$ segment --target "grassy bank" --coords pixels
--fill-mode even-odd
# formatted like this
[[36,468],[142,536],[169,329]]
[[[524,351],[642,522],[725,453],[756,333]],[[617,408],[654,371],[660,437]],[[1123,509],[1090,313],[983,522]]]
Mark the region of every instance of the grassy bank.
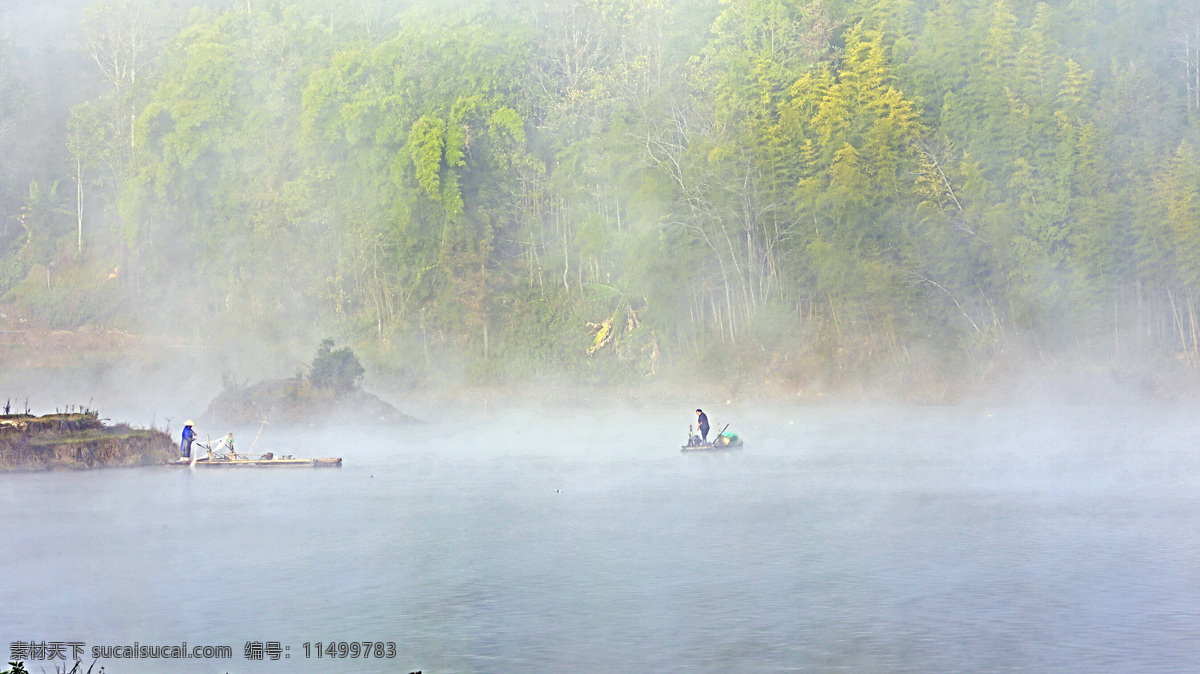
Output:
[[94,411],[86,410],[78,413],[60,413],[42,416],[23,414],[0,414],[0,471],[17,471],[67,469],[83,469],[122,466],[137,466],[158,464],[173,457],[175,453],[171,439],[165,432],[155,429],[136,429],[124,424],[107,426]]

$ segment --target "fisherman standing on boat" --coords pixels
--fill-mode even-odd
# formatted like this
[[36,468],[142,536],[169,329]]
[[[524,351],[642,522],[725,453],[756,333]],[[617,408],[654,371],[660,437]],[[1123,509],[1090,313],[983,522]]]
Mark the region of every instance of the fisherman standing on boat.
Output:
[[191,451],[191,447],[196,436],[193,426],[194,424],[192,420],[188,420],[185,424],[182,434],[180,446],[181,455],[183,460],[190,460]]
[[701,409],[697,409],[696,412],[698,416],[698,428],[703,442],[707,444],[707,434],[710,429],[709,421],[705,413]]

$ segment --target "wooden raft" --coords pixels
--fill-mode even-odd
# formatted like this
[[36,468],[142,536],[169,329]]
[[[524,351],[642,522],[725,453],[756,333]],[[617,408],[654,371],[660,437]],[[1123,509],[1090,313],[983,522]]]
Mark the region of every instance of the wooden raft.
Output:
[[166,463],[170,466],[185,467],[194,466],[198,468],[217,467],[283,467],[287,466],[298,467],[341,467],[343,458],[287,459],[278,458],[264,459],[215,459],[211,460],[207,457],[198,458],[193,464],[190,460],[178,460]]

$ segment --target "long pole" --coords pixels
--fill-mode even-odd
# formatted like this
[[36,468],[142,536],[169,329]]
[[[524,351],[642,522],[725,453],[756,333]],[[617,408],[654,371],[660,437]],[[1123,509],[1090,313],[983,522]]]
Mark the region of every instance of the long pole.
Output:
[[716,445],[717,441],[721,436],[721,435],[728,427],[731,423],[727,423],[725,426],[720,429],[714,438],[712,442],[713,445]]
[[253,454],[253,450],[255,447],[258,439],[264,426],[268,419],[265,416],[263,421],[252,445],[249,454]]

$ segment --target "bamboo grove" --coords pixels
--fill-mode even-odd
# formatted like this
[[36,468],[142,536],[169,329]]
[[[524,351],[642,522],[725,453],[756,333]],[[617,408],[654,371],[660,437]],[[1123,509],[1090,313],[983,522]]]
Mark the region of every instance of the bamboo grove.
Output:
[[[991,0],[591,0],[415,3],[383,0],[189,2],[99,0],[81,7],[72,39],[79,61],[77,95],[52,99],[5,48],[0,53],[0,218],[0,286],[6,305],[59,328],[98,323],[201,336],[218,331],[300,340],[335,333],[367,350],[375,363],[420,381],[456,372],[481,380],[562,377],[594,382],[667,373],[796,379],[974,376],[1009,359],[1070,349],[1147,354],[1200,364],[1200,12],[1190,0],[1135,2]],[[59,99],[67,100],[56,124],[32,121]]]

